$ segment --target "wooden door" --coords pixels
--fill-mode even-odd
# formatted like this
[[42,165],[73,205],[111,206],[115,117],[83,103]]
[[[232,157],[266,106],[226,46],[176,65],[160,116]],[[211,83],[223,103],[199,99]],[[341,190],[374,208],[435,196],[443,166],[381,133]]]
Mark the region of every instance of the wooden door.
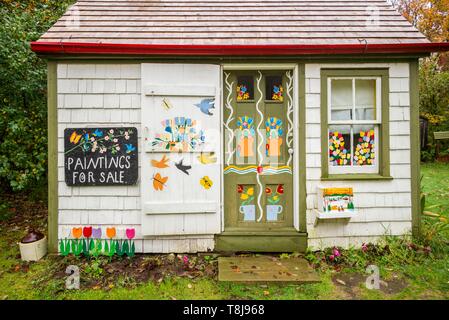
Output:
[[224,208],[225,231],[235,231],[252,229],[262,231],[293,227],[293,122],[293,71],[256,71],[224,71],[223,79],[224,87]]

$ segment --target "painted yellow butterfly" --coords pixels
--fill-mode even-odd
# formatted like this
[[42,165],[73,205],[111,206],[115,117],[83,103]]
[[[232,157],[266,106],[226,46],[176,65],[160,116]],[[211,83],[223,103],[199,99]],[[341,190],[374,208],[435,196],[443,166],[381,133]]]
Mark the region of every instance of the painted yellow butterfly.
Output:
[[76,133],[76,131],[73,131],[73,132],[70,137],[70,142],[76,144],[78,143],[82,135]]
[[210,189],[212,187],[213,183],[208,176],[204,176],[204,177],[200,179],[200,184],[206,189]]

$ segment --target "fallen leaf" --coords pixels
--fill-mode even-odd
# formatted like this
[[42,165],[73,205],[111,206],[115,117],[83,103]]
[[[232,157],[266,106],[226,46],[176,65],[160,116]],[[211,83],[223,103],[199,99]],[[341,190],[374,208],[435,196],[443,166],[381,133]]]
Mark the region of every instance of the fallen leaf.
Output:
[[336,278],[336,282],[340,284],[345,286],[346,284],[343,280],[337,279]]
[[270,293],[270,292],[266,290],[262,292],[264,293],[263,294],[264,296],[268,296]]

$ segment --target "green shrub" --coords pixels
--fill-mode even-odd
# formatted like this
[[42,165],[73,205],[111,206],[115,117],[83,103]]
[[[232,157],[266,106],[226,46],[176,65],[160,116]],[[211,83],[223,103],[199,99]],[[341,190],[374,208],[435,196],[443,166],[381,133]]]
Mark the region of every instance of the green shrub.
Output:
[[35,55],[30,48],[30,42],[38,39],[64,12],[71,1],[59,1],[37,0],[20,1],[0,0],[0,7],[0,140],[0,183],[2,187],[7,187],[15,191],[29,189],[37,184],[42,184],[46,179],[47,157],[46,88],[46,62]]
[[[449,71],[443,71],[438,63],[438,56],[435,56],[422,60],[420,66],[420,101],[419,106],[421,116],[424,116],[429,122],[429,132],[430,149],[422,152],[421,157],[423,161],[433,160],[434,156],[435,141],[433,141],[433,132],[438,131],[449,131]],[[443,141],[440,154],[444,155],[449,144],[447,141]]]

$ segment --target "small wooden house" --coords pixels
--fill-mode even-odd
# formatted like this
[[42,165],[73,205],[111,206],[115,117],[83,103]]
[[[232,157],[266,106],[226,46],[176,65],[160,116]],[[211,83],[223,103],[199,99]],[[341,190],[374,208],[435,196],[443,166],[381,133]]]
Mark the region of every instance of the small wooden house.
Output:
[[383,0],[242,0],[136,1],[80,0],[37,41],[31,44],[34,51],[48,60],[49,240],[51,250],[77,254],[84,250],[97,249],[111,253],[160,252],[245,251],[285,252],[330,246],[347,246],[377,241],[383,235],[418,234],[420,226],[419,200],[420,186],[418,92],[418,59],[436,51],[448,50],[449,43],[431,43]]

